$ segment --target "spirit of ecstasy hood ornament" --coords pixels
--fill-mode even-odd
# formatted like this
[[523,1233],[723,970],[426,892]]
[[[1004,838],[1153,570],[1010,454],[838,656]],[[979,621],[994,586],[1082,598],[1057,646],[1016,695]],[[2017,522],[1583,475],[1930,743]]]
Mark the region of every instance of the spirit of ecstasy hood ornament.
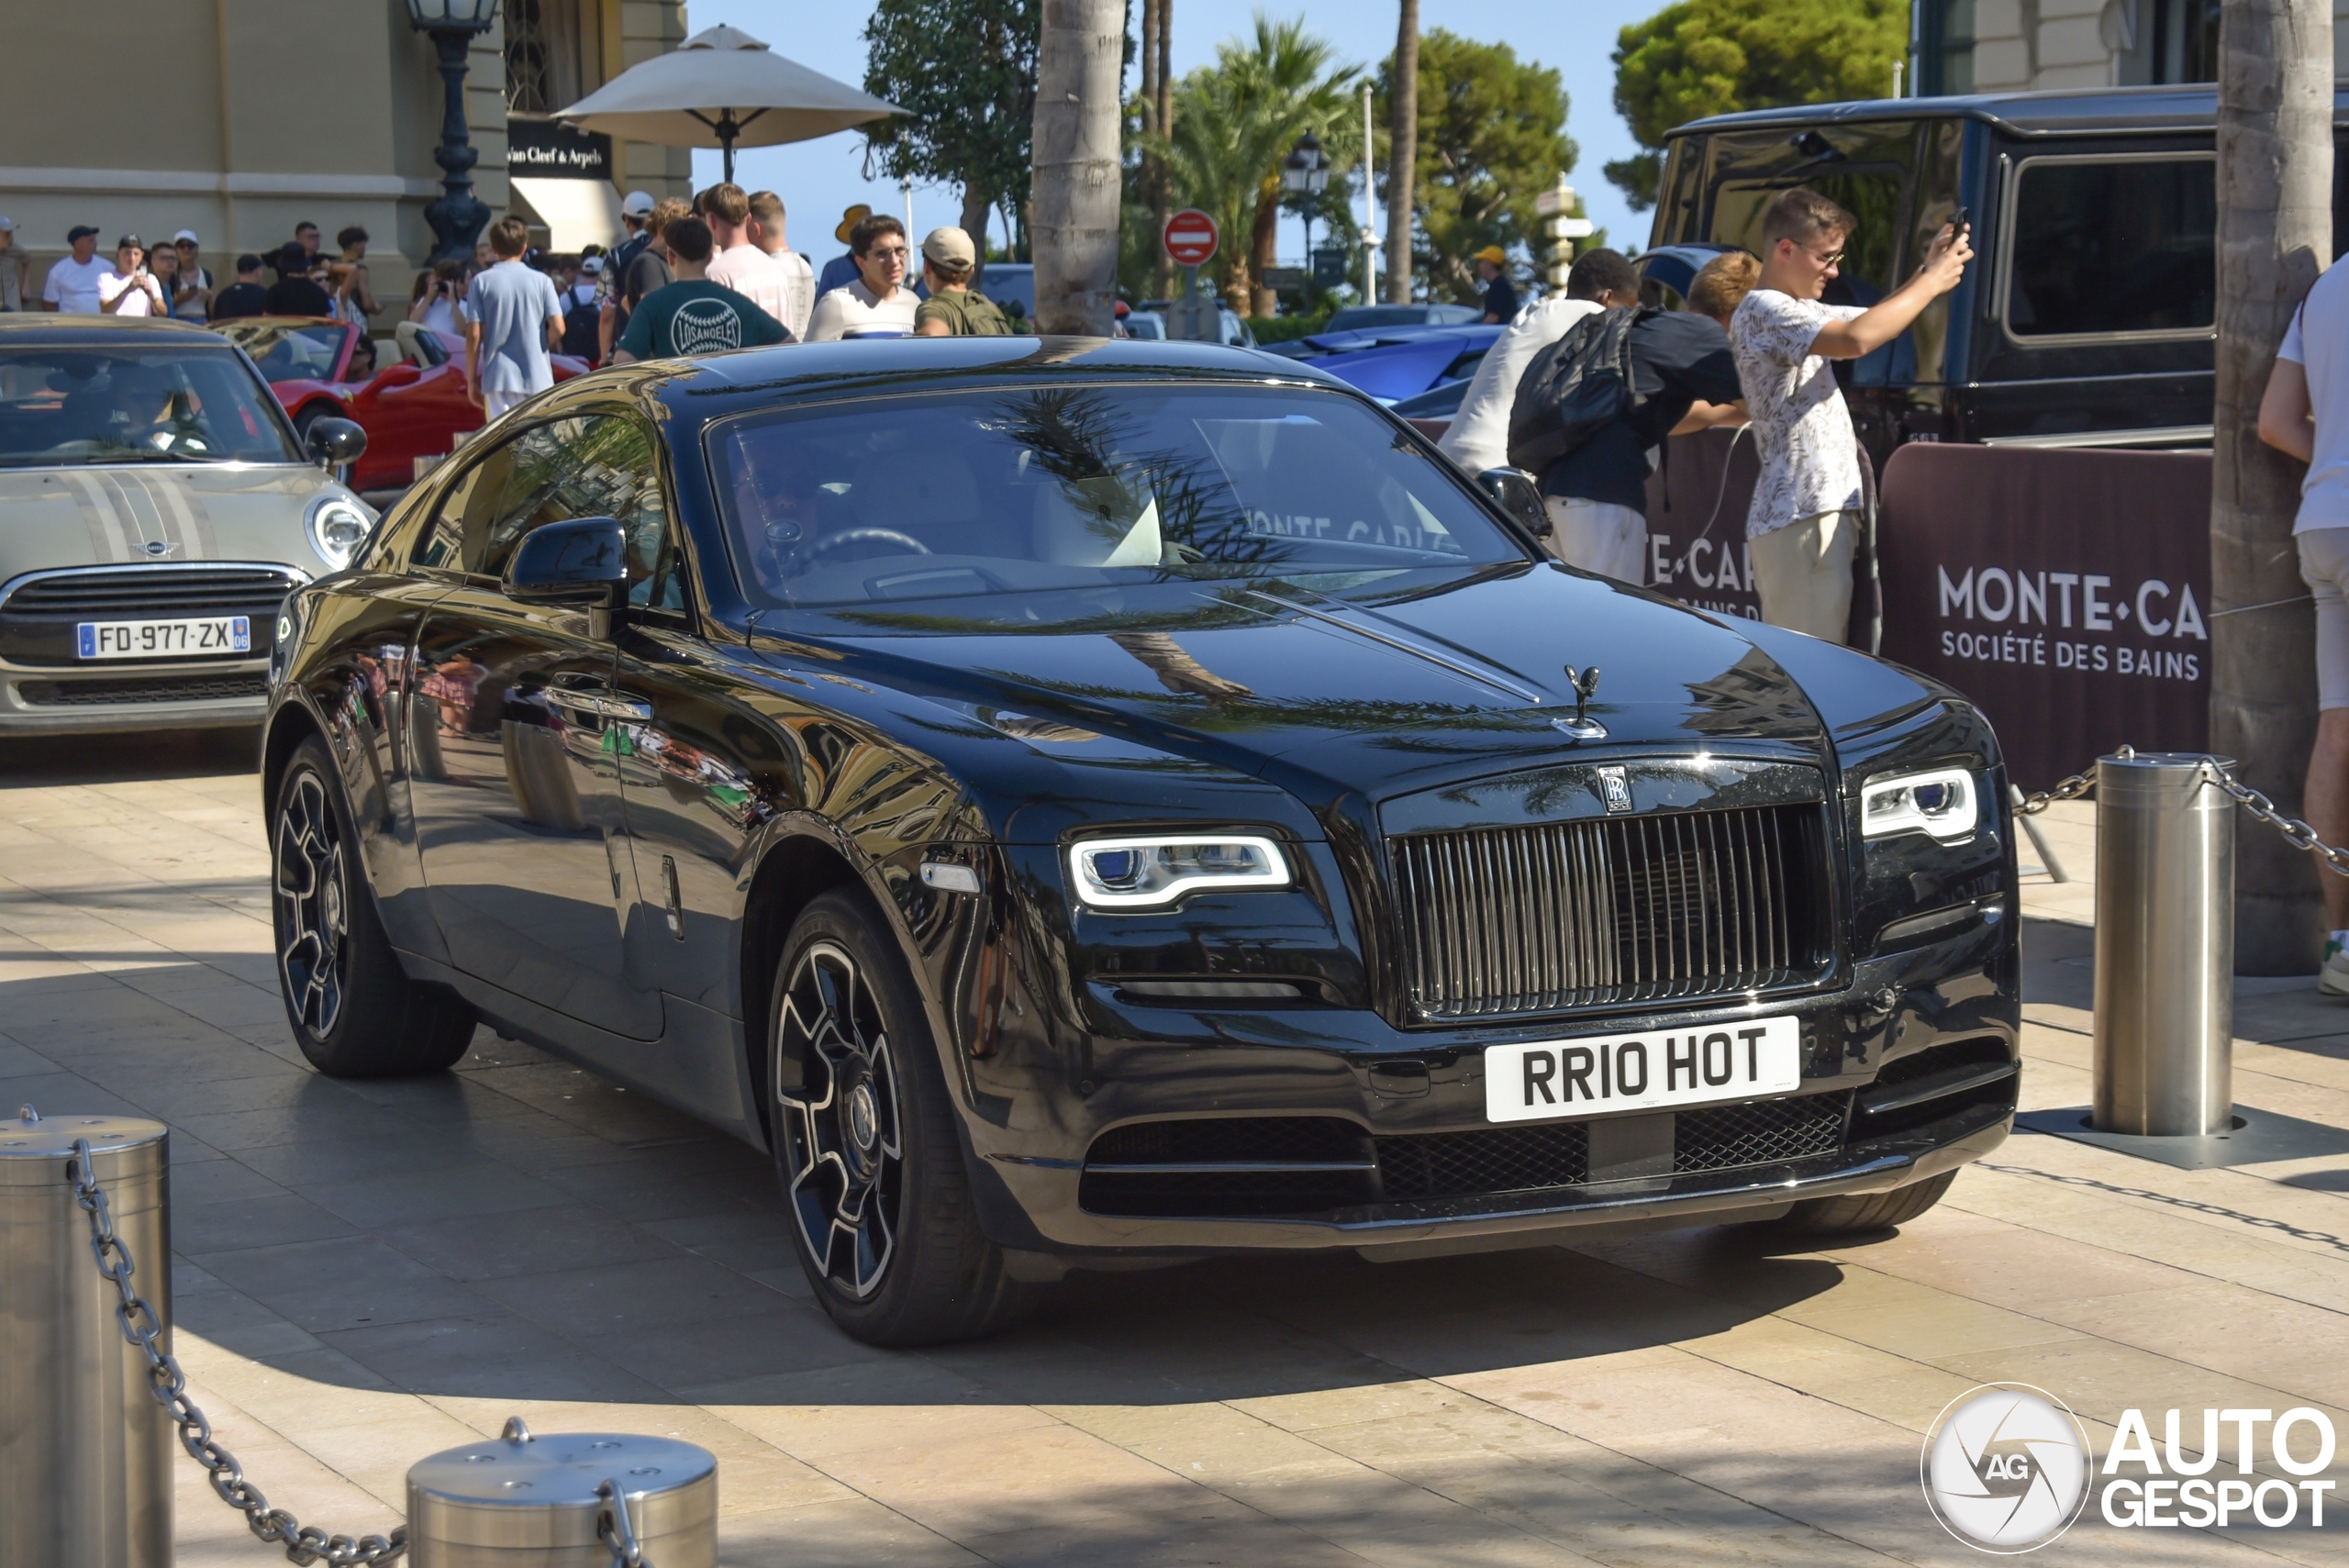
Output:
[[1566,677],[1576,695],[1576,708],[1573,718],[1556,718],[1552,721],[1554,728],[1575,740],[1596,740],[1607,739],[1608,731],[1602,723],[1586,716],[1587,703],[1598,687],[1601,672],[1596,665],[1579,669],[1570,664],[1564,667]]

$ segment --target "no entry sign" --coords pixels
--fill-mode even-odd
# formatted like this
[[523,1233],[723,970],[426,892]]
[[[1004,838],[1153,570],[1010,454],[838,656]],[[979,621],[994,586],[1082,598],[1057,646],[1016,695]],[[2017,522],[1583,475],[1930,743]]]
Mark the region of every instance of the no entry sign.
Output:
[[1219,238],[1217,225],[1210,216],[1197,209],[1186,209],[1170,216],[1162,233],[1163,247],[1174,261],[1186,267],[1205,264],[1216,253]]

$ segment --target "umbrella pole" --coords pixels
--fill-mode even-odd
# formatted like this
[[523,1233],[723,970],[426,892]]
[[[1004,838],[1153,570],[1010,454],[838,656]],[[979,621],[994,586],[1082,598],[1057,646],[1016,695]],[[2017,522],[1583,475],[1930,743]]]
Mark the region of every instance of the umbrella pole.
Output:
[[734,182],[734,138],[721,130],[722,147],[723,179],[728,184]]

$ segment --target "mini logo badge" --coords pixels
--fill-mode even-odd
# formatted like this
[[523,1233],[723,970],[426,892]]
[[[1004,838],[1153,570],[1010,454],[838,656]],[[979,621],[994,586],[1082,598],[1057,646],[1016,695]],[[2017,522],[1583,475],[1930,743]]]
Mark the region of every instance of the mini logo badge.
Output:
[[1602,765],[1596,770],[1607,812],[1610,815],[1628,814],[1633,810],[1626,767],[1619,765]]
[[2090,1458],[2086,1434],[2070,1410],[2043,1391],[2021,1384],[2000,1384],[1974,1388],[1945,1408],[1926,1439],[1920,1468],[1926,1499],[1937,1520],[1959,1540],[1982,1551],[2001,1554],[2028,1552],[2054,1540],[2069,1529],[2086,1502]]
[[150,557],[159,559],[166,557],[175,552],[179,547],[175,542],[157,539],[146,541],[143,546],[143,552]]

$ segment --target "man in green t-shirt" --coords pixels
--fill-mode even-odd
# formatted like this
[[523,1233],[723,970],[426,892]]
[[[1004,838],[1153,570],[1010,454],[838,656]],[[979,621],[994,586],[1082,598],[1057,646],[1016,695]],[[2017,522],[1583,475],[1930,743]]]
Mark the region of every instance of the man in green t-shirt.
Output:
[[671,221],[662,231],[662,243],[670,252],[676,280],[646,295],[636,306],[613,356],[613,363],[717,352],[744,347],[793,342],[789,329],[740,294],[707,279],[706,270],[714,250],[714,235],[703,218],[688,217]]
[[999,306],[969,286],[976,268],[975,248],[968,233],[957,226],[934,229],[924,240],[922,250],[924,278],[930,295],[917,310],[915,336],[1010,336],[1011,329]]

